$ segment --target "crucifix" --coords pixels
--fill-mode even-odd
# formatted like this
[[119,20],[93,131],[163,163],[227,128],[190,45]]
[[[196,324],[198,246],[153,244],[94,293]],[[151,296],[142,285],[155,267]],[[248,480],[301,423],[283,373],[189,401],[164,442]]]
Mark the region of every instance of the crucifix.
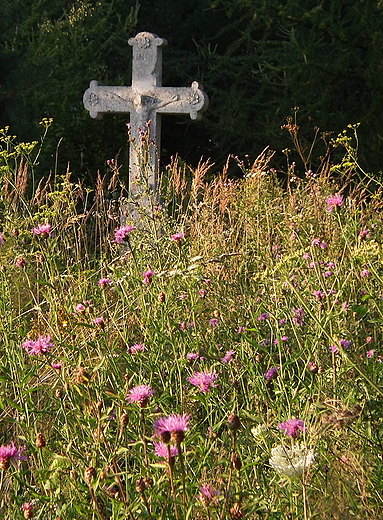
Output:
[[127,42],[133,47],[132,87],[120,86],[105,86],[96,81],[91,81],[90,86],[86,91],[83,98],[84,107],[89,111],[92,118],[101,119],[106,113],[130,113],[129,195],[134,202],[134,207],[130,209],[128,215],[125,207],[122,219],[125,223],[127,217],[133,220],[140,219],[136,209],[137,204],[150,215],[156,196],[158,169],[158,159],[156,150],[160,151],[161,114],[189,114],[192,120],[200,120],[208,105],[208,98],[201,85],[196,81],[192,83],[191,87],[162,87],[162,48],[168,44],[166,40],[148,32],[141,32]]

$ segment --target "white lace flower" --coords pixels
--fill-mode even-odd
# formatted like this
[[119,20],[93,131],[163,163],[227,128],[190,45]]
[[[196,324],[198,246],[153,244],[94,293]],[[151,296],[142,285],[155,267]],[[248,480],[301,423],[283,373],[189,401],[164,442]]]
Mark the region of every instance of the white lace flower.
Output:
[[296,444],[291,447],[288,447],[283,445],[279,445],[271,449],[271,457],[269,460],[270,465],[283,477],[290,478],[301,477],[305,471],[307,471],[314,461],[315,458],[314,449],[308,449],[304,444]]

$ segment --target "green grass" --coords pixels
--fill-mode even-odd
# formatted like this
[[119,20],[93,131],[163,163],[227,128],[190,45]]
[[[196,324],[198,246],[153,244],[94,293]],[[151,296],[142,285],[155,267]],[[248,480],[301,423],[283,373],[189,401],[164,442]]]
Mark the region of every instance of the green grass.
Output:
[[[0,444],[25,447],[26,460],[0,471],[0,518],[81,519],[271,519],[378,519],[382,517],[382,322],[383,318],[381,189],[369,187],[368,177],[359,183],[357,163],[350,161],[352,148],[346,148],[348,161],[314,175],[288,181],[283,188],[264,155],[246,168],[243,180],[231,181],[222,173],[209,182],[203,180],[212,166],[203,162],[189,176],[176,160],[163,181],[165,206],[141,228],[132,230],[124,248],[113,242],[118,225],[119,170],[99,180],[94,193],[71,181],[69,173],[29,192],[21,183],[23,149],[14,151],[10,140],[3,139],[1,217],[4,242],[0,251]],[[170,464],[153,452],[154,421],[172,414],[188,414],[190,427],[181,443],[183,455]],[[294,479],[277,472],[270,463],[272,449],[282,444],[286,453],[294,443],[315,454],[315,461]],[[143,408],[126,400],[131,388],[147,384],[156,391]],[[216,374],[215,386],[202,393],[187,380],[200,370]],[[22,346],[27,339],[34,340],[50,335],[52,347],[46,354],[30,355]],[[292,418],[304,420],[305,428],[295,440],[277,427]],[[200,498],[200,487],[207,483],[220,492],[212,500]],[[329,213],[326,198],[340,192],[344,203]],[[41,224],[50,223],[54,236],[34,235],[30,230]],[[221,360],[230,349],[236,353],[229,363]],[[275,378],[267,380],[265,373],[276,366]],[[103,288],[97,283],[102,277],[112,280]],[[130,347],[141,343],[145,349],[132,353]],[[181,230],[185,236],[177,241],[170,237]],[[145,285],[143,273],[156,272]],[[14,263],[20,257],[27,261],[21,268]],[[29,154],[24,164],[33,165]],[[104,317],[101,326],[93,320]]]

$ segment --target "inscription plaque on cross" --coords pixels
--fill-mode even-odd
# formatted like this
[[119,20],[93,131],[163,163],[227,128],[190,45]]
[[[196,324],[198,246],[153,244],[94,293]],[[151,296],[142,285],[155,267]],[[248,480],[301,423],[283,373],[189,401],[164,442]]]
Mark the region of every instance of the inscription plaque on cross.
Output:
[[[158,169],[158,157],[153,146],[144,151],[142,135],[150,130],[150,138],[155,143],[157,150],[160,150],[161,122],[161,114],[189,114],[191,119],[199,120],[208,105],[208,98],[201,85],[196,81],[192,83],[191,87],[162,87],[162,48],[168,44],[166,40],[148,32],[141,32],[127,42],[133,47],[132,82],[132,87],[120,86],[105,86],[97,81],[90,81],[90,87],[85,91],[83,99],[84,107],[89,111],[92,118],[101,119],[106,113],[130,113],[130,133],[131,137],[129,161],[129,191],[131,198],[141,205],[142,209],[151,212],[151,201],[155,200],[156,196]],[[134,220],[139,218],[135,210],[131,209],[128,216]],[[122,216],[123,221],[127,219]]]

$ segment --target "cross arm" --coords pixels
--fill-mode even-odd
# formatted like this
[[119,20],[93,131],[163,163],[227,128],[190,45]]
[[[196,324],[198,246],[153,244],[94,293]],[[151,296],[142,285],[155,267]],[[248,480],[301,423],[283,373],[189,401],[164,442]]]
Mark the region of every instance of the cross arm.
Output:
[[91,81],[90,86],[85,92],[83,98],[84,107],[89,111],[92,118],[98,119],[102,119],[105,113],[128,113],[135,109],[134,108],[132,98],[132,87],[117,86],[113,87],[103,85],[97,81]]

